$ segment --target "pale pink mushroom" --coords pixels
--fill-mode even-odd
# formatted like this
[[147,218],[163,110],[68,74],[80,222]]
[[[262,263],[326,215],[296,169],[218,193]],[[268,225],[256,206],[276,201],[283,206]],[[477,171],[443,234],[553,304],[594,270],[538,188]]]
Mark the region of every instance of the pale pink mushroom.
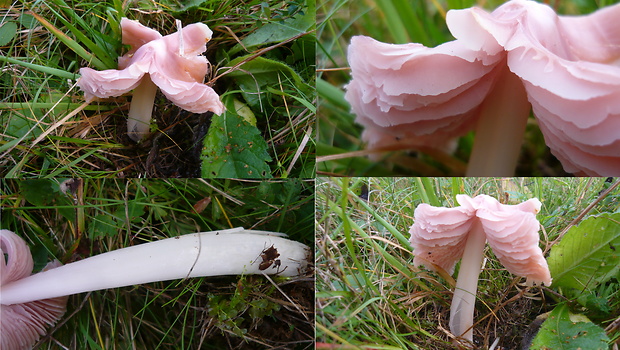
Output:
[[[66,310],[67,296],[7,305],[0,304],[0,349],[9,349],[13,350],[30,349],[39,338],[46,333],[46,328],[56,323]],[[2,257],[0,261],[0,288],[5,285],[32,275],[33,263],[30,251],[23,240],[12,232],[5,230],[0,230],[0,253]],[[48,264],[44,270],[52,269],[61,265],[56,261]]]
[[[12,232],[0,229],[0,240],[3,256],[8,259],[6,266],[3,258],[0,267],[1,282],[0,287],[0,327],[1,349],[16,349],[29,348],[45,331],[46,326],[54,323],[63,313],[67,295],[110,288],[122,287],[137,284],[205,276],[261,274],[294,277],[306,274],[310,255],[310,248],[299,242],[286,239],[282,233],[235,228],[224,230],[188,234],[110,251],[31,275],[33,262],[29,250],[24,241]],[[269,249],[275,250],[275,258],[271,259],[264,253]]]
[[[448,149],[452,139],[473,129],[480,113],[482,103],[493,85],[501,67],[497,68],[502,56],[497,49],[491,53],[470,50],[456,40],[433,48],[427,48],[420,44],[386,44],[364,36],[357,36],[352,38],[348,53],[353,79],[346,87],[347,91],[345,96],[357,117],[356,121],[365,127],[362,137],[370,149],[399,143],[411,146],[423,146]],[[441,70],[436,69],[438,65],[442,66]]]
[[179,107],[194,113],[203,113],[210,111],[218,115],[224,111],[224,107],[217,94],[212,88],[204,83],[204,79],[209,69],[209,61],[200,54],[206,51],[206,42],[210,40],[212,32],[204,23],[195,23],[182,28],[178,21],[178,32],[162,37],[157,31],[146,27],[135,21],[124,18],[121,21],[123,43],[131,46],[131,50],[119,59],[119,69],[98,71],[88,68],[81,68],[78,84],[85,93],[86,101],[93,101],[95,97],[104,98],[121,95],[134,89],[128,120],[128,135],[135,141],[141,140],[148,132],[157,86],[167,98]]
[[353,37],[348,56],[353,78],[347,87],[346,97],[357,117],[356,121],[365,127],[363,138],[370,149],[396,144],[414,147],[420,145],[447,150],[448,141],[476,129],[476,138],[468,166],[467,176],[491,176],[512,175],[516,166],[528,117],[532,108],[548,145],[567,171],[579,174],[612,176],[620,173],[620,79],[620,4],[606,8],[587,16],[571,17],[558,16],[549,6],[528,0],[510,0],[491,13],[478,8],[449,11],[446,18],[448,27],[457,40],[431,48],[416,44],[392,45],[381,43],[366,37]]
[[450,313],[450,329],[454,335],[472,341],[473,337],[473,316],[478,279],[481,269],[484,248],[487,241],[502,264],[513,274],[527,278],[526,283],[530,285],[536,284],[551,285],[551,276],[545,259],[539,246],[539,224],[536,217],[541,205],[539,199],[531,199],[518,205],[503,205],[493,198],[485,195],[480,195],[474,198],[464,195],[457,195],[457,201],[462,206],[453,208],[433,207],[427,204],[420,204],[414,212],[415,221],[410,230],[415,265],[423,265],[434,271],[440,268],[452,274],[457,261],[462,258]]
[[455,11],[448,19],[451,30],[456,37],[466,42],[487,40],[499,43],[507,52],[507,65],[522,81],[526,89],[528,98],[546,141],[552,152],[562,163],[566,171],[582,175],[599,176],[611,176],[620,174],[620,110],[620,25],[617,20],[620,16],[620,5],[608,7],[586,16],[559,16],[549,7],[534,1],[512,0],[490,14],[479,9]]

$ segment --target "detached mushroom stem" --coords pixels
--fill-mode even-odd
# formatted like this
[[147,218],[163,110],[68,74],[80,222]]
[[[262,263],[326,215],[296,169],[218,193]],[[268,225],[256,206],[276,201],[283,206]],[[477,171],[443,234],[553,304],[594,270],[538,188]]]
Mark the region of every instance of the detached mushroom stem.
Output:
[[473,317],[476,298],[477,287],[479,275],[481,271],[483,258],[483,253],[486,242],[486,238],[481,224],[479,220],[475,220],[471,228],[465,247],[451,306],[449,326],[452,333],[456,336],[473,342]]
[[274,232],[235,229],[189,234],[120,249],[97,255],[23,278],[0,286],[0,306],[16,304],[85,292],[153,282],[195,277],[250,274],[272,274],[291,277],[304,274],[308,265],[309,248],[300,242],[289,240]]
[[522,144],[526,126],[530,111],[530,107],[525,89],[520,79],[505,66],[496,83],[496,84],[483,104],[477,124],[474,144],[467,171],[465,175],[469,177],[482,176],[513,176],[515,171]]
[[135,88],[129,112],[127,126],[127,131],[128,135],[133,141],[138,142],[148,133],[157,89],[157,86],[152,81],[149,74],[145,74],[142,79],[139,85]]

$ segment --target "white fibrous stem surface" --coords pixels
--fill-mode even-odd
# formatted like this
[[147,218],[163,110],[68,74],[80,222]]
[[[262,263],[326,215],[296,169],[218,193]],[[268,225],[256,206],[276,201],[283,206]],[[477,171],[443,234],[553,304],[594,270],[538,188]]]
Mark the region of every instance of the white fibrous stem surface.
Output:
[[152,115],[154,103],[158,87],[151,81],[149,74],[145,74],[139,84],[134,91],[129,112],[127,126],[127,132],[129,137],[136,142],[141,140],[149,131],[150,126],[150,122]]
[[290,277],[305,274],[311,250],[304,244],[284,238],[279,234],[271,232],[236,229],[189,234],[124,248],[94,256],[12,282],[1,287],[0,304],[7,305],[97,290],[120,287],[144,283],[206,276],[253,274],[271,274]]
[[473,339],[473,316],[476,298],[478,279],[481,270],[483,255],[486,239],[482,226],[479,220],[475,219],[468,237],[460,267],[456,287],[453,296],[451,307],[449,326],[452,333],[456,336],[472,341]]
[[528,118],[530,114],[530,107],[525,89],[519,78],[504,67],[503,71],[490,94],[483,104],[477,126],[475,140],[467,171],[467,177],[482,176],[513,176],[516,168],[522,145]]

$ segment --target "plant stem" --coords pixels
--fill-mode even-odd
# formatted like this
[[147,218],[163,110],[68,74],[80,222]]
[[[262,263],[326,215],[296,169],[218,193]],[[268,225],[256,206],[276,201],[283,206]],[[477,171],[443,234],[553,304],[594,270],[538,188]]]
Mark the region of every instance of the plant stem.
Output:
[[466,176],[514,176],[515,170],[520,152],[527,122],[530,112],[530,107],[525,89],[521,80],[505,66],[492,90],[482,106],[477,126],[474,145],[467,169]]
[[140,83],[134,90],[128,117],[127,132],[129,137],[136,142],[140,141],[149,131],[150,121],[152,114],[155,96],[157,91],[157,87],[150,78],[149,74],[145,74]]
[[452,333],[456,336],[471,341],[473,340],[473,316],[477,289],[478,279],[481,269],[484,248],[486,241],[486,237],[479,219],[475,218],[469,233],[462,259],[456,286],[453,296],[450,312],[450,319],[449,326]]
[[[0,304],[7,305],[68,295],[84,292],[152,282],[206,276],[252,274],[277,274],[281,276],[296,276],[304,273],[307,265],[308,247],[301,243],[276,236],[271,232],[245,230],[241,228],[234,229],[190,234],[115,250],[32,275],[28,277],[0,286]],[[271,255],[273,262],[266,264],[263,255],[270,257],[265,252],[271,247],[275,248],[280,256]]]

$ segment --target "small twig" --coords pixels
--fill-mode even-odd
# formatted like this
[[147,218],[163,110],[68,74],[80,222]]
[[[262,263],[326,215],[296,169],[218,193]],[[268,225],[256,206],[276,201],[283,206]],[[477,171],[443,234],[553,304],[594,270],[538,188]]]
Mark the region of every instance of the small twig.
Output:
[[271,278],[269,275],[263,273],[263,276],[267,278],[282,295],[294,306],[307,321],[311,321],[310,320],[306,314],[299,306],[299,305],[292,300],[290,298]]
[[242,200],[237,199],[223,191],[217,188],[212,185],[207,181],[204,179],[200,179],[200,181],[208,186],[215,191],[229,200],[233,202],[238,205],[245,205],[245,204]]
[[287,170],[287,176],[291,171],[297,160],[305,148],[305,147],[311,136],[313,128],[310,126],[307,130],[290,164]]
[[[49,128],[35,139],[29,149],[31,149],[43,139],[52,132],[67,121],[69,119],[77,114],[91,103],[87,101],[81,105],[60,120],[55,123]],[[50,111],[57,106],[55,105]]]

